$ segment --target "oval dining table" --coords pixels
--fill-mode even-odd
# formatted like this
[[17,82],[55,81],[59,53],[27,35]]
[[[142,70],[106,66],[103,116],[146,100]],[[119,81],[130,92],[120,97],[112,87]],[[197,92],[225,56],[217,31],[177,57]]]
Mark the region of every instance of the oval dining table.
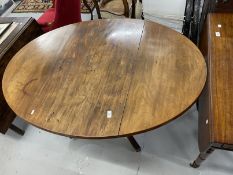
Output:
[[49,32],[39,37],[28,44],[15,55],[6,68],[3,79],[3,93],[8,104],[15,113],[21,118],[32,125],[50,132],[70,137],[94,139],[121,137],[127,137],[136,150],[140,152],[140,148],[133,136],[159,127],[171,121],[180,116],[196,101],[202,90],[206,80],[206,65],[202,55],[196,46],[188,39],[179,33],[159,24],[142,20],[122,19],[114,20],[98,20],[69,25]]

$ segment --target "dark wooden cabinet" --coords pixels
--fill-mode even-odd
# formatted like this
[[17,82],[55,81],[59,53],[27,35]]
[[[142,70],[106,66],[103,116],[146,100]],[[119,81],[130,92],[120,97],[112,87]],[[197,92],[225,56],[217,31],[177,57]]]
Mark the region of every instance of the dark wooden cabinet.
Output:
[[207,14],[210,13],[216,12],[220,13],[233,12],[233,0],[204,0],[202,5],[200,0],[187,0],[186,2],[185,15],[183,29],[183,34],[192,40],[195,44],[199,44],[199,35],[202,30]]
[[218,12],[219,13],[233,12],[233,0],[204,0],[203,6],[202,8],[202,12],[200,20],[200,31],[202,31],[202,28],[204,24],[205,20],[206,17],[208,13]]
[[215,149],[233,150],[233,29],[232,31],[233,25],[233,13],[213,13],[208,15],[207,19],[204,26],[200,41],[200,49],[205,58],[206,64],[207,62],[208,74],[207,81],[203,91],[199,99],[199,140],[198,138],[200,154],[191,166],[198,167],[202,161],[206,159],[209,154]]
[[[1,77],[0,86],[2,87],[2,79],[5,69],[7,65],[11,59],[22,47],[35,38],[42,34],[42,32],[39,26],[36,21],[32,18],[16,18],[0,17],[0,23],[4,23],[15,22],[17,25],[7,38],[0,44],[0,79]],[[12,110],[11,110],[7,104],[3,95],[2,89],[0,91],[0,131],[1,133],[5,133],[11,125],[12,122],[16,116]]]

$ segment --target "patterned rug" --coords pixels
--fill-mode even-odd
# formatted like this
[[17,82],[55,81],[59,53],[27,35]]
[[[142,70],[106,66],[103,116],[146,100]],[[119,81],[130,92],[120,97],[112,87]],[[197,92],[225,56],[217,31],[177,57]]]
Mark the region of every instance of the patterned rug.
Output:
[[[23,13],[32,12],[36,13],[43,12],[49,8],[52,7],[52,0],[22,0],[18,5],[13,11],[13,13]],[[81,13],[89,13],[89,11],[82,1],[81,2]],[[94,4],[92,0],[87,0],[89,5],[93,11],[94,8]]]

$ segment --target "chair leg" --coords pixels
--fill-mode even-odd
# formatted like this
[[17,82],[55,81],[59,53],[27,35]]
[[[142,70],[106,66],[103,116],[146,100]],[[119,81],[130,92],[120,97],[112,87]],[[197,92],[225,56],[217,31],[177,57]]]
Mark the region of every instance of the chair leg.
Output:
[[133,0],[132,3],[132,9],[131,18],[135,19],[136,17],[136,6],[137,0]]
[[141,147],[140,146],[134,138],[133,136],[128,136],[130,137],[127,137],[129,141],[135,150],[136,152],[140,152],[141,151]]
[[89,11],[91,15],[91,20],[93,20],[93,12],[91,8],[87,2],[86,0],[83,0],[84,5],[86,6]]
[[97,0],[93,0],[95,8],[96,8],[97,16],[98,14],[98,19],[102,19],[99,6],[98,3],[98,1]]
[[194,162],[189,165],[194,168],[198,168],[201,164],[214,150],[214,148],[210,148],[205,152],[201,152],[197,158]]
[[199,101],[197,99],[196,104],[196,108],[198,112],[199,109]]
[[144,15],[142,11],[141,18],[143,21],[144,19]]
[[[127,0],[122,0],[124,7],[124,16],[128,18],[130,17],[129,14],[129,5]],[[133,0],[132,3],[133,5]]]
[[193,42],[193,43],[197,45],[199,41],[199,28],[200,20],[199,22],[200,16],[199,18],[200,14],[201,2],[200,0],[195,0],[194,3],[193,17],[192,18],[194,19],[192,19],[190,31],[191,31],[190,35],[191,39]]
[[189,38],[190,38],[190,25],[192,21],[192,17],[193,11],[194,0],[186,0],[185,15],[183,25],[183,30],[182,28],[183,35],[184,35]]
[[15,132],[22,136],[24,135],[25,131],[24,131],[13,124],[11,124],[9,128],[13,130]]

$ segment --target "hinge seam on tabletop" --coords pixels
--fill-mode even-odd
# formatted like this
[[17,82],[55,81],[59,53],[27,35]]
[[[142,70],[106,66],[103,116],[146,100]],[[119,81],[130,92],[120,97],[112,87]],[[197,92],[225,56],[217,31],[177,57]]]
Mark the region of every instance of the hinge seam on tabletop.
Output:
[[[123,111],[122,116],[119,127],[118,134],[119,136],[120,133],[122,122],[124,116],[126,105],[128,99],[129,91],[131,88],[132,82],[132,78],[130,82],[130,83],[126,97],[125,103]],[[138,46],[136,56],[138,54],[140,47],[143,34],[145,26],[145,22],[144,20],[142,30]],[[132,72],[134,72],[134,63],[132,67]]]

